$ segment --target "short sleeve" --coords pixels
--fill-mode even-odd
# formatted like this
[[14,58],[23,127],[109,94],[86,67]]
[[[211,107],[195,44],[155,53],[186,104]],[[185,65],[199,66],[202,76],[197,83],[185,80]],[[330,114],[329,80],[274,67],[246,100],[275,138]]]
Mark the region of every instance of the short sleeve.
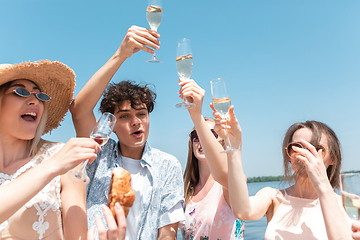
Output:
[[185,216],[183,206],[183,204],[179,202],[172,208],[167,212],[160,216],[159,225],[161,227],[174,223],[179,222],[179,229],[180,227],[181,229],[185,222]]
[[184,212],[185,206],[184,194],[183,185],[182,170],[179,161],[175,158],[171,165],[171,167],[167,173],[166,178],[164,182],[161,200],[160,206],[159,221],[159,228],[173,223],[180,222],[180,224],[185,220],[185,216]]

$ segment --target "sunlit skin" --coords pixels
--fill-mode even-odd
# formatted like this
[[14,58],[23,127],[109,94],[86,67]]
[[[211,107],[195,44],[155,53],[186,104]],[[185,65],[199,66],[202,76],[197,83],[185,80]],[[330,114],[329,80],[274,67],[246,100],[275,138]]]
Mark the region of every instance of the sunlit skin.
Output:
[[[287,190],[290,195],[297,197],[301,197],[311,199],[315,199],[319,196],[317,194],[314,190],[313,191],[314,187],[310,180],[304,165],[299,159],[301,158],[306,161],[305,157],[302,156],[301,152],[310,151],[314,158],[320,158],[322,150],[311,152],[310,147],[312,146],[309,142],[311,141],[312,133],[310,129],[306,128],[298,129],[294,134],[292,138],[292,142],[301,142],[304,146],[304,144],[308,144],[308,149],[302,149],[293,147],[294,151],[298,152],[300,154],[295,158],[289,158],[293,169],[296,174],[296,183],[291,187]],[[333,165],[333,161],[330,157],[330,155],[327,151],[323,159],[324,165],[323,167],[326,169],[331,165]],[[326,136],[323,134],[321,138],[320,143],[325,149],[329,149],[329,148]]]
[[[310,142],[311,141],[312,133],[310,129],[306,128],[302,128],[302,129],[297,130],[294,134],[292,138],[292,142],[300,142],[300,139]],[[307,174],[304,166],[298,159],[294,158],[290,158],[291,163],[294,171],[297,175],[298,178],[302,176],[307,177]],[[328,152],[326,152],[326,154],[323,160],[325,165],[326,170],[330,165],[333,165],[333,163]],[[326,148],[324,149],[329,149],[326,136],[323,134],[320,141],[320,145],[321,145]],[[321,150],[319,150],[319,154]]]
[[[214,182],[214,180],[212,176],[203,150],[200,141],[198,142],[193,142],[193,152],[198,161],[199,173],[199,177],[200,175],[199,181],[195,187],[194,192],[192,197],[191,195],[191,200],[194,202],[198,202],[202,200],[208,193],[212,187]],[[215,123],[211,121],[206,121],[207,124],[210,129],[214,128]],[[217,140],[221,145],[222,138],[219,136]]]
[[44,106],[43,102],[39,100],[32,94],[28,97],[21,97],[10,91],[19,87],[24,88],[30,92],[34,92],[36,93],[40,92],[39,88],[32,82],[28,80],[16,80],[11,84],[9,89],[5,92],[7,92],[3,97],[1,103],[0,112],[0,116],[7,116],[0,118],[0,130],[2,137],[6,136],[11,137],[17,139],[26,140],[30,140],[34,138],[36,130],[44,110]]
[[[296,174],[296,181],[293,185],[283,190],[267,187],[261,189],[253,196],[248,196],[248,188],[246,183],[243,179],[244,173],[240,151],[228,152],[228,187],[231,207],[234,214],[237,218],[245,220],[256,221],[266,216],[268,223],[272,220],[278,209],[281,203],[290,201],[289,212],[279,210],[275,224],[270,231],[274,231],[279,236],[286,234],[302,237],[302,232],[307,232],[305,238],[316,228],[321,227],[322,222],[320,217],[320,213],[323,220],[326,233],[318,234],[329,238],[330,239],[351,239],[346,213],[341,206],[341,197],[335,194],[326,172],[330,165],[334,165],[334,161],[329,152],[329,145],[328,138],[331,139],[331,133],[329,129],[329,135],[322,134],[319,144],[325,148],[325,154],[323,154],[322,149],[316,150],[318,146],[314,146],[310,143],[313,135],[312,131],[308,128],[301,128],[294,132],[290,142],[299,142],[304,148],[292,147],[293,151],[298,154],[293,158],[285,158],[290,162],[293,169]],[[319,204],[321,212],[314,212],[314,219],[317,214],[320,221],[311,222],[307,221],[298,226],[291,224],[290,229],[285,223],[277,224],[289,216],[294,219],[295,223],[300,223],[300,215],[305,214],[311,217],[312,208],[302,207],[300,208],[291,206],[292,198],[288,199],[286,195],[300,199],[295,201],[311,200],[311,202]],[[229,135],[232,134],[237,140],[231,141],[241,143],[242,137],[242,132],[238,121],[235,115],[233,105],[229,110],[229,119],[224,123],[227,123]],[[215,111],[214,116],[217,120],[217,126],[223,123],[219,114]],[[292,232],[295,227],[299,227],[300,231]],[[322,123],[314,123],[316,125],[321,129]],[[304,166],[304,170],[300,169],[298,162]],[[338,225],[334,229],[334,219]],[[337,142],[333,143],[335,150]],[[326,132],[326,125],[323,130]],[[283,197],[288,200],[283,201]],[[223,130],[226,127],[221,126]],[[292,239],[290,236],[286,239]]]
[[[206,158],[200,142],[200,141],[198,142],[193,142],[193,149],[194,155],[198,160],[198,161],[206,163]],[[210,129],[213,129],[215,125],[215,123],[211,121],[206,121],[206,122]],[[219,135],[218,140],[219,143],[221,143],[222,139]]]
[[147,140],[149,133],[149,115],[145,104],[136,105],[136,109],[132,108],[129,100],[125,100],[116,108],[114,114],[117,119],[114,130],[119,140],[121,152],[122,156],[131,158],[136,159],[141,159],[145,144]]
[[32,82],[28,80],[15,80],[10,86],[2,97],[0,109],[0,139],[1,147],[0,151],[1,155],[0,158],[1,160],[0,171],[7,174],[12,174],[27,162],[28,162],[28,156],[29,152],[27,147],[28,141],[34,138],[38,125],[44,110],[43,102],[39,101],[33,94],[27,98],[19,96],[12,92],[11,90],[19,87],[24,88],[30,92],[40,92],[37,86]]

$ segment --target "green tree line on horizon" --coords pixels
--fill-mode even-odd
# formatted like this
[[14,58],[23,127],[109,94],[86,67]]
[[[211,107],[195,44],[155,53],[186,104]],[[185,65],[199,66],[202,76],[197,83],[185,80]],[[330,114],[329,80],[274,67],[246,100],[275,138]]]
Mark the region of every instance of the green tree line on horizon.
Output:
[[[280,181],[284,180],[284,176],[280,175],[281,176],[265,176],[251,177],[247,178],[247,183],[262,182]],[[355,170],[351,171],[345,171],[340,173],[356,173],[360,172],[359,170],[355,171]]]

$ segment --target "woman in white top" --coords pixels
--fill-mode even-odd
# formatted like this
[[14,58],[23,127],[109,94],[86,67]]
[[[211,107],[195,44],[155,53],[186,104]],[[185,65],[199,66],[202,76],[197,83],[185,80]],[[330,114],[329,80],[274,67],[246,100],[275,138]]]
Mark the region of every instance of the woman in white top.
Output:
[[92,161],[97,157],[96,152],[102,149],[96,142],[88,138],[71,139],[65,144],[50,142],[41,139],[42,135],[54,129],[59,125],[67,111],[72,97],[75,85],[75,73],[67,66],[59,62],[46,60],[34,62],[27,62],[13,65],[7,64],[0,65],[0,194],[0,239],[47,239],[51,240],[64,239],[86,239],[87,227],[85,192],[85,185],[77,184],[71,181],[69,177],[64,174],[87,159]]
[[[230,202],[231,207],[236,217],[246,220],[255,221],[266,215],[268,224],[264,239],[351,239],[350,221],[342,207],[340,197],[333,192],[339,185],[339,178],[341,163],[341,156],[339,142],[334,132],[325,124],[314,121],[308,121],[304,123],[295,123],[288,129],[283,142],[283,151],[285,175],[285,179],[295,183],[287,189],[279,190],[268,187],[262,189],[253,196],[249,197],[241,159],[241,151],[228,152],[228,182]],[[232,105],[229,110],[229,120],[221,120],[219,113],[213,112],[216,119],[216,130],[227,128],[232,146],[241,150],[242,144],[241,128],[234,113],[234,108]]]

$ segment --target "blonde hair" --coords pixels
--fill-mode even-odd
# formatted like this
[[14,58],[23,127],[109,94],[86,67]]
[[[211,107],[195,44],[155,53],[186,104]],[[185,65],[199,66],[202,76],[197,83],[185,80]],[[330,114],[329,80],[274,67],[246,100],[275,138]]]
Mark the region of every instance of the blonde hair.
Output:
[[44,110],[38,126],[36,130],[35,135],[33,139],[29,140],[29,145],[28,143],[29,149],[29,156],[34,156],[37,154],[44,142],[44,140],[40,138],[44,133],[46,125],[47,120],[48,112],[46,105],[46,103],[44,103]]
[[[184,179],[184,192],[185,202],[188,203],[189,199],[194,194],[195,188],[198,183],[200,179],[198,160],[195,156],[193,150],[193,141],[191,138],[191,132],[196,129],[195,128],[195,126],[190,133],[189,135],[188,144],[188,153],[187,162],[184,173],[183,177]],[[205,116],[205,121],[215,122],[215,120],[211,118],[206,118]],[[222,140],[221,144],[224,149],[225,149],[225,142],[223,141]]]
[[[44,133],[46,125],[48,113],[48,111],[46,103],[44,103],[44,110],[42,116],[40,120],[33,139],[29,140],[24,140],[27,141],[27,147],[29,150],[29,157],[34,156],[37,154],[44,142],[44,140],[40,138]],[[0,86],[0,104],[1,106],[2,99],[8,89],[13,81],[10,81]]]

